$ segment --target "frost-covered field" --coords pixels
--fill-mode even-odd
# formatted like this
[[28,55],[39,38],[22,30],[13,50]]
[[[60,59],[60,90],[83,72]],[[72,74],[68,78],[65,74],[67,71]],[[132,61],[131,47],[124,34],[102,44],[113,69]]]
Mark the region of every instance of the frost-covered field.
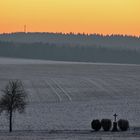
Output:
[[[105,64],[79,63],[54,62],[50,61],[21,60],[0,58],[0,89],[2,89],[8,81],[10,79],[21,79],[28,93],[28,105],[25,114],[14,114],[13,126],[14,132],[13,134],[9,134],[5,131],[8,129],[8,122],[4,115],[0,115],[0,139],[19,139],[45,139],[45,138],[66,140],[85,139],[93,138],[99,140],[102,138],[105,140],[115,139],[123,140],[125,139],[130,140],[134,140],[134,135],[136,140],[140,138],[138,134],[133,134],[135,128],[139,132],[140,122],[140,65],[127,65]],[[100,132],[98,133],[91,133],[90,123],[92,119],[97,119],[108,118],[113,119],[113,114],[115,113],[119,114],[118,119],[121,118],[128,119],[131,126],[131,131],[126,133],[116,133],[116,134]]]

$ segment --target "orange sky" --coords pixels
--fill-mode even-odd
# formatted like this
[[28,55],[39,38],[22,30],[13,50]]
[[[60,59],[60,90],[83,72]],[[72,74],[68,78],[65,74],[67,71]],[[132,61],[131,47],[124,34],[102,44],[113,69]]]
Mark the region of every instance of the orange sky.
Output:
[[135,35],[140,36],[140,0],[0,0],[0,33],[7,32],[18,32],[23,31],[24,24],[28,25],[27,26],[27,31],[32,32],[77,32],[93,33],[112,34],[122,34]]

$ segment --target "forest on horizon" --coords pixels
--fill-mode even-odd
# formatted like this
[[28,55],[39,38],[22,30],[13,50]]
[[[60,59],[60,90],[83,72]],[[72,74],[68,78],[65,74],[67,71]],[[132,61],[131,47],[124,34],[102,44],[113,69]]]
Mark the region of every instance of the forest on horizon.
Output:
[[138,37],[131,36],[117,35],[105,35],[107,36],[96,34],[78,34],[70,33],[66,34],[62,33],[28,33],[18,32],[20,33],[0,34],[0,56],[3,57],[27,58],[36,59],[43,59],[48,60],[71,61],[90,62],[94,62],[117,63],[129,63],[140,64],[140,38]]

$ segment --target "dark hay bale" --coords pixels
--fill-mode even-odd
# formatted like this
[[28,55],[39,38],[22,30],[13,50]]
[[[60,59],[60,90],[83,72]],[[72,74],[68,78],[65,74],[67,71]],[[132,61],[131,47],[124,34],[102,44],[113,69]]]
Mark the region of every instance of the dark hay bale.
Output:
[[112,125],[112,123],[110,119],[102,119],[101,121],[101,125],[104,131],[109,131],[111,129]]
[[92,130],[93,128],[95,131],[99,131],[101,128],[101,122],[97,119],[98,120],[93,120],[91,123]]
[[129,123],[128,120],[126,120],[120,119],[118,122],[118,126],[121,131],[127,131],[129,127]]

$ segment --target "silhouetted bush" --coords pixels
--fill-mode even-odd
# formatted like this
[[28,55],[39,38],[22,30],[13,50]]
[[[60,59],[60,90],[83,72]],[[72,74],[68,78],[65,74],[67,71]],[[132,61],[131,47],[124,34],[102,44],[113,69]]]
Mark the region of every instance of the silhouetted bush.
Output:
[[127,131],[129,127],[129,123],[128,120],[126,120],[120,119],[118,122],[118,126],[121,131]]
[[112,125],[112,123],[110,119],[102,119],[101,121],[101,125],[104,131],[109,131],[111,129]]
[[99,131],[101,128],[101,122],[98,120],[93,120],[91,123],[92,130],[93,128],[95,131]]

